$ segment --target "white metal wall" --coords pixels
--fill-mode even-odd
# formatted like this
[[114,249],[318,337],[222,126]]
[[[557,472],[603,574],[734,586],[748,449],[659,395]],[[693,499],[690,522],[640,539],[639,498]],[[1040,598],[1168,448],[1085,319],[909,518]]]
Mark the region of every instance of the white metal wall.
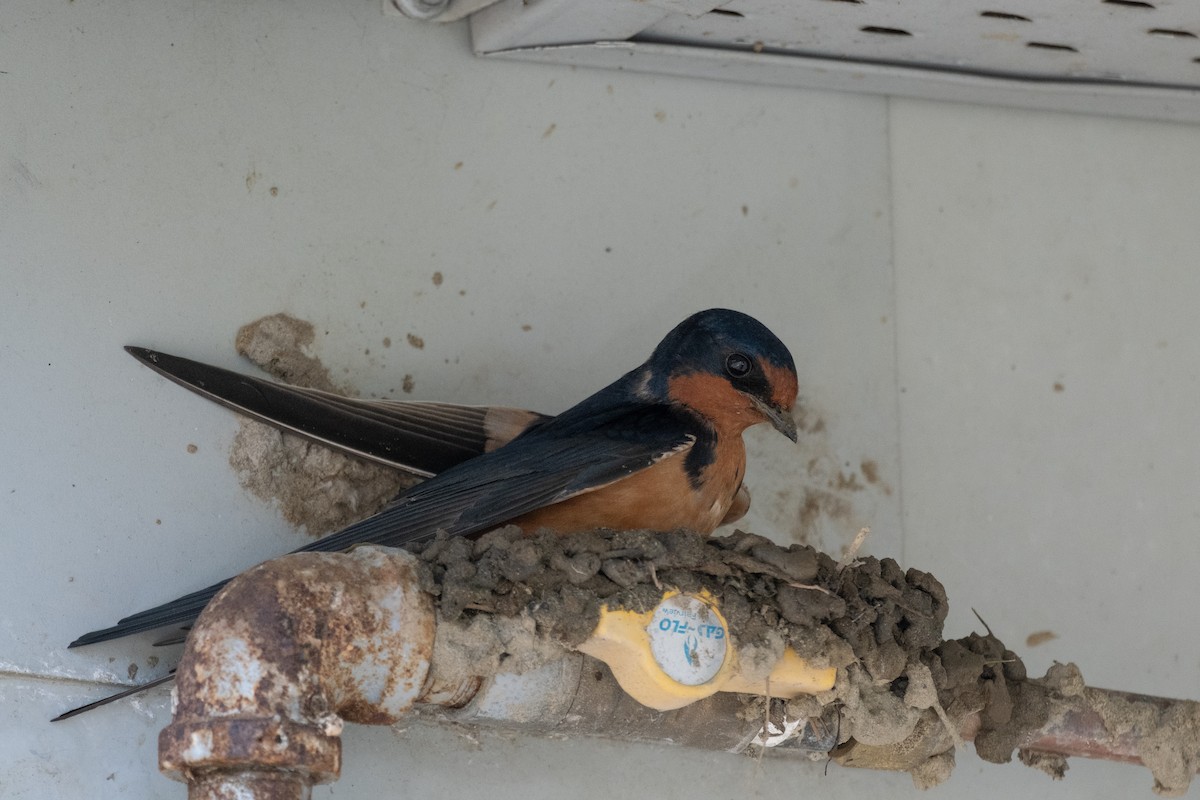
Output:
[[[1028,653],[1034,667],[1075,657],[1098,685],[1194,697],[1200,652],[1170,626],[1195,606],[1195,382],[1200,351],[1188,335],[1195,280],[1200,129],[476,60],[461,25],[437,27],[381,15],[378,4],[45,3],[13,0],[0,19],[0,368],[0,526],[8,555],[0,564],[0,796],[181,797],[184,790],[156,774],[156,734],[169,717],[165,692],[53,727],[45,719],[122,681],[162,673],[142,639],[68,652],[61,647],[77,633],[295,546],[301,537],[240,488],[225,461],[234,419],[138,367],[119,347],[134,342],[239,367],[230,342],[237,325],[282,309],[317,325],[317,355],[365,393],[383,393],[413,374],[413,396],[561,409],[639,361],[674,322],[701,306],[728,305],[756,313],[795,349],[810,413],[826,424],[795,450],[765,434],[753,437],[755,511],[746,528],[838,547],[847,531],[872,524],[871,548],[942,576],[954,602],[951,634],[970,630],[972,604],[1015,646],[1031,631],[1052,628],[1061,638]],[[831,797],[913,793],[906,777],[617,743],[544,740],[413,726],[403,731],[351,727],[343,779],[317,797],[440,796],[485,791],[495,798],[681,796],[703,785],[717,798],[819,792]],[[1131,767],[1077,764],[1061,785],[1023,768],[982,765],[967,752],[941,797],[1110,797],[1148,791],[1149,775]],[[850,510],[801,520],[801,506],[874,460],[882,482],[845,495]]]

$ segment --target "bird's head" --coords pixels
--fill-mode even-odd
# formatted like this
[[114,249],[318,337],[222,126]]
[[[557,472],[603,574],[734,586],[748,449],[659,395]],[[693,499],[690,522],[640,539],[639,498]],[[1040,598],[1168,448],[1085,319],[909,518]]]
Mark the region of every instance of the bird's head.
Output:
[[726,309],[711,309],[693,314],[673,329],[658,346],[647,363],[649,379],[645,388],[656,396],[687,407],[705,417],[717,428],[738,432],[760,422],[768,422],[793,441],[797,441],[797,430],[792,414],[798,391],[798,380],[792,356],[784,344],[764,325],[746,314]]

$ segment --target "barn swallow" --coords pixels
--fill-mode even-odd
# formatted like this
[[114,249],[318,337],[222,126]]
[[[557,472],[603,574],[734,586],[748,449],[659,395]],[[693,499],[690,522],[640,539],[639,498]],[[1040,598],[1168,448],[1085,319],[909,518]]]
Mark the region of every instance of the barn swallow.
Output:
[[[546,528],[564,534],[596,528],[711,531],[742,507],[746,457],[742,434],[746,428],[765,421],[794,442],[798,435],[792,412],[799,388],[791,352],[768,328],[748,315],[727,309],[712,309],[691,315],[666,335],[646,362],[555,418],[516,409],[476,408],[443,404],[365,401],[258,380],[152,351],[128,348],[136,357],[176,381],[238,411],[370,459],[432,477],[402,493],[381,512],[292,552],[339,551],[364,543],[396,547],[429,539],[440,531],[452,536],[471,536],[507,523],[531,532]],[[70,648],[167,626],[189,624],[227,580],[78,637]],[[457,438],[457,447],[428,447],[429,438]]]
[[[431,402],[359,399],[320,390],[272,382],[183,358],[139,347],[124,348],[137,360],[174,382],[243,415],[343,453],[426,479],[454,465],[499,448],[534,426],[552,418],[538,412],[508,407],[463,405]],[[745,515],[751,501],[744,483],[721,524],[733,523]]]

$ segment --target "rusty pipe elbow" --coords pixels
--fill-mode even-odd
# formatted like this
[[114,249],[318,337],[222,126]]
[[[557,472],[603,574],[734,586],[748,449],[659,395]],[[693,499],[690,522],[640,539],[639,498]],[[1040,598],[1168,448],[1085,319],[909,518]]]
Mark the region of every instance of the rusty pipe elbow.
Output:
[[399,719],[420,695],[428,674],[435,630],[433,599],[419,588],[416,558],[402,550],[364,545],[347,553],[301,553],[266,562],[234,579],[211,601],[193,628],[177,672],[172,723],[159,734],[160,769],[170,777],[190,783],[190,799],[227,797],[245,790],[255,798],[308,798],[311,785],[335,780],[340,771],[340,734],[343,720],[371,724],[389,724]]

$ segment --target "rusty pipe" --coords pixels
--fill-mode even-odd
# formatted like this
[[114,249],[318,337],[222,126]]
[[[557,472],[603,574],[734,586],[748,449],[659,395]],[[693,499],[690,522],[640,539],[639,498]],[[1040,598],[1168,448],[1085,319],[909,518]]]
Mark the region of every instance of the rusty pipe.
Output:
[[[312,785],[335,780],[340,770],[342,721],[389,725],[413,709],[461,723],[503,725],[532,731],[663,742],[737,753],[759,745],[781,754],[828,752],[843,765],[922,772],[924,765],[949,758],[956,738],[945,727],[955,723],[959,741],[974,740],[981,758],[1006,762],[1017,749],[1025,762],[1060,775],[1068,755],[1142,762],[1152,770],[1160,793],[1184,791],[1200,763],[1200,754],[1181,733],[1200,728],[1200,704],[1090,689],[1071,665],[1055,665],[1043,680],[1010,675],[1015,693],[1006,713],[959,709],[952,703],[940,716],[928,709],[907,738],[892,745],[869,746],[850,740],[840,746],[836,703],[817,708],[814,719],[788,719],[789,703],[722,693],[664,712],[643,706],[626,693],[605,663],[578,652],[544,650],[519,674],[475,661],[456,623],[439,623],[433,598],[420,589],[418,559],[404,550],[367,546],[345,553],[302,553],[267,562],[230,582],[199,617],[178,670],[172,722],[160,735],[160,766],[170,777],[189,782],[189,798],[209,800],[231,797],[307,799]],[[506,657],[533,646],[533,642],[502,637]]]
[[742,752],[787,728],[780,752],[828,751],[836,742],[834,724],[817,719],[801,727],[781,716],[784,703],[764,701],[762,712],[749,712],[746,697],[723,693],[665,713],[644,707],[627,695],[604,662],[565,649],[522,673],[490,670],[455,653],[454,636],[439,637],[434,600],[419,588],[416,557],[402,550],[364,545],[347,553],[302,553],[264,563],[233,580],[212,600],[193,628],[177,673],[172,723],[160,733],[160,769],[170,777],[188,783],[191,800],[212,800],[234,796],[276,800],[308,798],[312,785],[335,780],[340,772],[342,720],[376,725],[394,723],[415,706],[462,723],[502,725],[534,731],[597,735]]
[[[160,735],[160,766],[169,776],[188,782],[190,798],[308,798],[312,784],[335,780],[340,770],[340,733],[343,720],[372,724],[391,724],[413,709],[470,724],[499,724],[533,731],[606,736],[740,752],[759,745],[780,754],[826,752],[843,765],[909,771],[927,785],[947,775],[955,741],[974,741],[980,757],[1004,763],[1017,749],[1023,761],[1060,776],[1067,755],[1139,761],[1151,769],[1160,793],[1183,792],[1200,765],[1191,731],[1200,730],[1200,704],[1088,688],[1073,665],[1055,665],[1044,679],[1027,679],[1019,662],[1004,668],[1012,693],[995,691],[1001,674],[992,669],[969,704],[948,696],[925,711],[907,737],[893,744],[868,745],[842,735],[836,703],[797,703],[727,694],[714,695],[664,713],[642,705],[625,692],[605,663],[536,638],[531,630],[504,629],[495,663],[482,664],[472,648],[473,629],[439,620],[433,599],[420,589],[418,559],[406,551],[367,546],[345,553],[303,553],[264,563],[227,584],[198,619],[178,670],[172,723]],[[498,665],[511,656],[523,665],[519,674]],[[508,623],[533,625],[532,618],[520,617]]]
[[189,636],[173,696],[173,722],[159,734],[160,769],[170,777],[189,783],[190,800],[242,796],[301,800],[310,796],[311,785],[335,780],[340,770],[342,720],[373,724],[393,723],[409,710],[424,688],[433,647],[435,624],[433,598],[419,589],[416,558],[403,550],[365,546],[344,554],[301,553],[266,562],[231,581],[209,604]]
[[1014,726],[1015,744],[1022,762],[1041,768],[1059,778],[1065,769],[1065,757],[1074,756],[1142,764],[1152,772],[1156,795],[1176,796],[1186,793],[1194,775],[1200,770],[1200,748],[1197,744],[1196,731],[1200,729],[1200,703],[1086,686],[1078,669],[1072,664],[1054,664],[1044,678],[1026,683],[1025,692],[1036,696],[1038,706],[1046,709],[1045,718],[1028,720],[1031,724]]
[[[1015,753],[1021,762],[1061,779],[1067,768],[1067,759],[1077,757],[1140,764],[1152,771],[1155,793],[1172,797],[1186,792],[1194,774],[1200,770],[1200,752],[1194,731],[1200,730],[1200,703],[1085,686],[1078,669],[1072,664],[1054,664],[1043,679],[1016,679],[1010,684],[1013,700],[1006,713],[972,710],[959,714],[953,706],[948,711],[960,742],[974,742],[977,756],[995,763],[1008,763]],[[915,780],[927,761],[952,756],[956,738],[932,709],[921,716],[907,738],[890,744],[868,746],[851,740],[837,747],[830,756],[842,766],[913,772]]]

